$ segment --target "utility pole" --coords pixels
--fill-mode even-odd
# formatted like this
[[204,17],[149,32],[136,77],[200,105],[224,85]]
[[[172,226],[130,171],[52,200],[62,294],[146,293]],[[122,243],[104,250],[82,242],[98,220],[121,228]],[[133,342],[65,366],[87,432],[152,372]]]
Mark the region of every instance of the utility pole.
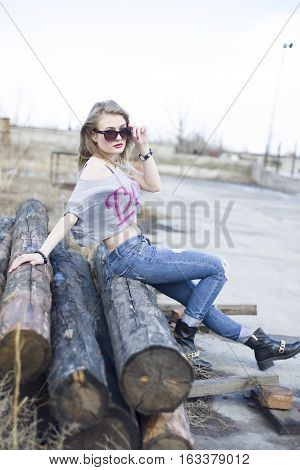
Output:
[[294,176],[295,167],[296,163],[297,155],[297,143],[295,143],[295,144],[292,160],[291,174],[290,177],[293,178]]
[[284,43],[283,46],[280,64],[276,87],[274,96],[269,130],[267,143],[264,158],[264,168],[267,164],[267,162],[270,151],[272,139],[274,118],[276,110],[277,103],[280,85],[282,73],[285,54],[285,50],[287,49],[291,49],[293,47],[293,43]]

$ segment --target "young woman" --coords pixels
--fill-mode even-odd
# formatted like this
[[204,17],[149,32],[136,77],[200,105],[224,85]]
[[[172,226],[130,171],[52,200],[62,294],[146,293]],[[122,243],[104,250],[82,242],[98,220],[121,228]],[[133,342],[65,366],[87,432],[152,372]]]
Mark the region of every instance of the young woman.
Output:
[[[209,367],[209,363],[200,359],[194,340],[200,322],[219,335],[244,344],[254,350],[258,366],[262,371],[274,365],[272,361],[294,357],[300,350],[300,341],[287,345],[284,340],[277,341],[267,336],[261,328],[257,328],[254,332],[236,322],[219,310],[213,303],[227,280],[226,272],[227,264],[223,258],[212,254],[193,250],[172,251],[169,247],[154,247],[137,224],[137,215],[140,210],[140,189],[151,192],[159,192],[161,185],[160,177],[153,155],[149,146],[146,128],[131,125],[128,113],[113,100],[108,100],[94,105],[81,130],[79,153],[79,173],[77,183],[68,203],[63,216],[40,248],[34,252],[24,254],[15,259],[8,270],[11,272],[23,263],[29,262],[33,265],[44,263],[52,250],[70,229],[78,245],[85,246],[103,240],[108,252],[107,257],[109,267],[113,273],[143,282],[152,286],[185,306],[185,312],[183,318],[177,321],[174,333],[179,345],[192,362]],[[143,163],[143,172],[138,171],[127,161],[134,144]],[[191,281],[196,279],[201,281],[195,284]]]

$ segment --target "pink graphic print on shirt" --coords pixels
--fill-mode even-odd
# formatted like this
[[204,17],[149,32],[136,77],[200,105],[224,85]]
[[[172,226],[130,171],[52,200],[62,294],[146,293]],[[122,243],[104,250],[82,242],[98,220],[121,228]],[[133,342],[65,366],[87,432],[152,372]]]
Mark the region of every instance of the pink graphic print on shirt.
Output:
[[[119,220],[118,226],[122,225],[129,218],[134,214],[136,210],[135,208],[127,214],[126,213],[134,201],[135,206],[140,203],[139,196],[139,185],[134,179],[130,177],[132,179],[131,186],[131,190],[129,193],[124,186],[119,186],[116,190],[109,194],[105,200],[105,207],[108,208],[114,207],[116,213]],[[128,197],[127,205],[122,209],[120,206],[120,197]]]

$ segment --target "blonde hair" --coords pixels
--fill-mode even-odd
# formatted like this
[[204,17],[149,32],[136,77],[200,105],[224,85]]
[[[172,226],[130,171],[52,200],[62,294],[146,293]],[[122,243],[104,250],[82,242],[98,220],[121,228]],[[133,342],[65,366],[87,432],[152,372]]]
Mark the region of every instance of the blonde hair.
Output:
[[[80,133],[79,156],[78,166],[80,171],[83,166],[89,159],[92,155],[97,155],[104,160],[111,163],[111,161],[101,150],[97,144],[92,138],[92,130],[97,127],[98,121],[100,116],[105,113],[123,116],[128,127],[129,123],[129,114],[113,100],[107,100],[100,102],[96,102],[93,106],[88,116],[81,129]],[[118,161],[114,164],[123,168],[124,162],[128,161],[134,145],[131,137],[128,137],[125,145],[124,151],[118,156]]]

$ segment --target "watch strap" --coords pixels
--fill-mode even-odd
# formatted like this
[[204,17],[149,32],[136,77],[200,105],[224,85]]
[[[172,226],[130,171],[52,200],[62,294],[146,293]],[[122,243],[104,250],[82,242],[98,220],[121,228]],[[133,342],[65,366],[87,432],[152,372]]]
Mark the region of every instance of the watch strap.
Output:
[[47,264],[48,262],[46,257],[40,250],[36,250],[32,253],[37,253],[41,255],[42,256],[44,260],[44,264]]
[[148,159],[149,157],[153,155],[152,149],[149,146],[149,150],[148,154],[147,154],[144,156],[143,156],[140,154],[138,154],[138,158],[143,161]]

